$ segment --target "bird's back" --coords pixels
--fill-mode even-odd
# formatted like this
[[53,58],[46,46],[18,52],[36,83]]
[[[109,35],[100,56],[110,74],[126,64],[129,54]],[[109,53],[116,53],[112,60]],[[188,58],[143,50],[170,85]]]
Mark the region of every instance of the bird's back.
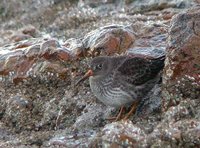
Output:
[[116,79],[121,76],[123,76],[126,81],[134,85],[139,85],[143,84],[157,76],[159,72],[163,69],[164,65],[165,56],[161,56],[163,57],[155,58],[151,58],[133,57],[128,57],[116,68],[115,72],[114,76],[115,74]]
[[165,57],[163,55],[162,57],[156,58],[152,58],[132,57],[128,57],[117,68],[114,73],[113,84],[114,85],[119,87],[131,95],[133,99],[140,99],[146,95],[160,79],[160,75],[159,74],[162,69],[163,70]]

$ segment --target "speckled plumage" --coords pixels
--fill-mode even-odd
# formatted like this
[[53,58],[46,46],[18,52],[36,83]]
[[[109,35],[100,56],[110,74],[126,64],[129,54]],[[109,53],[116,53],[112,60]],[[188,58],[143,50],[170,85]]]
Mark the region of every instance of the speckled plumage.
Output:
[[94,74],[89,78],[91,90],[97,98],[105,104],[110,106],[119,107],[125,105],[131,105],[133,102],[138,101],[144,97],[153,87],[157,83],[160,78],[159,73],[164,67],[164,57],[155,58],[135,57],[125,56],[111,57],[106,56],[102,57],[96,57],[91,61],[90,66]]

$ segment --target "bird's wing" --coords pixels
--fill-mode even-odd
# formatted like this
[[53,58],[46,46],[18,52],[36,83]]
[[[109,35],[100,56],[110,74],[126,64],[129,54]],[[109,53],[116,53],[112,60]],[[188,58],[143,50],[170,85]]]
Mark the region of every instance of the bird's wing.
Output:
[[129,57],[118,67],[114,74],[114,79],[116,79],[115,83],[116,82],[122,80],[127,82],[132,85],[139,85],[143,84],[148,81],[156,77],[160,70],[163,68],[164,64],[164,60],[156,59],[151,59],[153,60],[143,58],[141,57],[133,57],[131,58]]

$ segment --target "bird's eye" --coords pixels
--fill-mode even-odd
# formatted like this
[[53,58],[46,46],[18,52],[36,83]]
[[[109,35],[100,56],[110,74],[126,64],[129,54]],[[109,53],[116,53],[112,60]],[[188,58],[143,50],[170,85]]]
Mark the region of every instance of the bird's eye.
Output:
[[98,64],[97,67],[99,69],[103,68],[102,67],[102,64]]
[[99,64],[95,66],[94,69],[95,70],[101,70],[102,68],[102,64]]

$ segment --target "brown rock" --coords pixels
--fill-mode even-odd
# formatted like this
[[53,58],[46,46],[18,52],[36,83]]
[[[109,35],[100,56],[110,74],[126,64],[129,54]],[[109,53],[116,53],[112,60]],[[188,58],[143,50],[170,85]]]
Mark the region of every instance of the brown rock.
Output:
[[165,20],[171,20],[172,18],[172,17],[177,13],[172,11],[168,10],[170,11],[164,11],[162,15],[162,18]]
[[118,26],[112,25],[114,26],[107,26],[93,31],[89,33],[85,36],[83,40],[83,44],[86,49],[89,49],[89,54],[94,55],[100,54],[107,55],[112,55],[118,53],[118,54],[124,52],[133,45],[133,44],[135,40],[135,36],[133,32],[126,27],[124,26]]
[[[9,73],[10,72],[11,72],[17,69],[18,67],[17,61],[20,59],[23,53],[24,52],[20,50],[16,50],[18,51],[10,53],[6,55],[5,54],[6,58],[1,60],[3,61],[1,62],[4,62],[4,65],[2,66],[3,68],[2,74],[4,75],[8,75]],[[4,61],[5,59],[5,62]]]
[[25,56],[29,58],[36,57],[37,56],[40,50],[40,45],[36,44],[37,45],[33,45],[27,48],[24,54],[27,55]]
[[39,55],[48,60],[49,59],[53,59],[57,58],[61,60],[68,60],[70,59],[70,55],[68,50],[64,47],[61,47],[61,46],[58,41],[54,40],[49,40],[45,42],[41,45],[41,51],[40,49]]
[[23,34],[27,34],[33,37],[35,36],[36,32],[36,28],[34,26],[30,25],[27,26],[21,29],[21,31]]
[[200,49],[200,27],[199,29],[200,23],[200,8],[198,5],[197,7],[190,9],[187,11],[179,14],[171,20],[171,26],[169,30],[169,36],[168,43],[169,41],[169,46],[167,50],[167,55],[164,72],[163,81],[164,88],[163,93],[163,110],[166,110],[170,106],[175,105],[181,101],[186,98],[195,99],[200,99],[200,53],[199,55]]
[[67,61],[71,59],[71,57],[70,53],[67,49],[63,48],[58,48],[56,52],[56,57],[57,55],[58,59],[65,61]]
[[17,47],[13,48],[13,50],[21,48],[25,48],[31,46],[30,42],[24,42],[26,43],[21,43],[15,46]]
[[58,41],[54,39],[39,39],[30,41],[24,42],[19,42],[15,44],[10,44],[10,46],[2,47],[0,50],[2,51],[6,51],[6,54],[4,54],[0,55],[0,74],[3,75],[9,75],[14,83],[17,84],[28,77],[29,76],[35,74],[39,74],[45,73],[52,72],[56,74],[61,78],[66,78],[66,72],[68,71],[65,66],[64,67],[63,61],[67,61],[71,60],[71,56],[70,52],[66,48],[66,47],[60,45]]
[[81,41],[78,39],[71,38],[69,39],[66,41],[64,41],[66,42],[62,45],[68,49],[70,49],[71,53],[71,55],[74,57],[72,58],[78,59],[76,58],[82,57],[86,54],[84,49],[83,46],[82,41]]
[[49,48],[52,47],[54,47],[55,48],[60,46],[58,41],[54,39],[46,39],[48,40],[44,39],[46,40],[41,44],[41,50],[44,51]]
[[16,33],[11,36],[11,40],[15,42],[17,42],[31,38],[33,37],[27,34],[26,34],[18,33],[18,32]]
[[200,3],[200,0],[195,0],[196,3]]

